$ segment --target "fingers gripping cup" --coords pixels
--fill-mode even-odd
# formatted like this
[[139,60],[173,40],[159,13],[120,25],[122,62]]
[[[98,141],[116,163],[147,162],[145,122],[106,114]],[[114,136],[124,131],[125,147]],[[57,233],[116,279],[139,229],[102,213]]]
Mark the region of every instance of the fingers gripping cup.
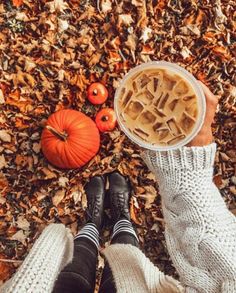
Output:
[[202,89],[197,81],[188,71],[177,65],[163,61],[158,62],[149,62],[138,66],[131,70],[123,79],[118,89],[116,90],[114,103],[118,122],[121,128],[128,137],[134,142],[140,146],[152,150],[168,150],[178,148],[185,145],[195,137],[202,126],[204,120],[206,108],[205,96]]

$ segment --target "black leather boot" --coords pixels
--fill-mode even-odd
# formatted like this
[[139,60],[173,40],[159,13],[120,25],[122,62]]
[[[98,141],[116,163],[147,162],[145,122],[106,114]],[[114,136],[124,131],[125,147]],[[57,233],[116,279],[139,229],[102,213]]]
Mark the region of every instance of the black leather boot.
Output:
[[130,221],[129,205],[130,193],[131,190],[130,185],[128,179],[127,179],[119,173],[115,172],[110,174],[108,178],[109,182],[109,189],[108,194],[110,199],[110,203],[111,213],[113,224],[122,218],[125,218]]
[[98,227],[96,228],[101,229],[103,221],[104,200],[105,194],[105,181],[103,177],[101,176],[94,176],[96,177],[92,177],[90,181],[85,185],[85,191],[87,198],[87,207],[86,211],[87,217],[87,221],[93,223]]

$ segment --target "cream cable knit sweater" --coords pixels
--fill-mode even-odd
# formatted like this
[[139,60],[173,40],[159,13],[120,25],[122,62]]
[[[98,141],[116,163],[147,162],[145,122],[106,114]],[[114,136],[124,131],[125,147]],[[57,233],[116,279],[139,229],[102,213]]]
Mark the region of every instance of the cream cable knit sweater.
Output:
[[191,293],[201,292],[202,293],[215,293],[219,292],[228,293],[236,293],[236,218],[227,208],[218,190],[212,181],[213,166],[215,153],[215,143],[205,147],[200,147],[184,148],[166,153],[161,153],[149,151],[144,153],[144,159],[149,167],[157,176],[163,203],[163,212],[166,223],[165,234],[169,253],[176,268],[181,278],[182,283],[187,286],[186,292]]
[[[166,237],[168,249],[185,289],[176,281],[172,278],[164,275],[146,258],[142,252],[133,246],[120,244],[112,245],[103,251],[111,266],[116,284],[118,293],[178,293],[182,292],[191,293],[236,293],[236,219],[227,209],[224,202],[212,181],[213,166],[215,151],[215,143],[206,147],[184,148],[180,150],[170,151],[165,153],[146,151],[143,156],[147,164],[157,177],[163,201],[163,208],[166,224]],[[46,228],[17,272],[0,290],[3,293],[51,293],[56,277],[61,269],[72,259],[73,249],[73,238],[61,224],[51,224]]]
[[47,293],[52,292],[56,278],[65,265],[72,261],[73,253],[73,237],[69,230],[62,224],[50,224],[43,232],[33,246],[30,252],[17,272],[10,280],[6,282],[0,290],[1,293]]
[[116,245],[111,245],[107,248],[103,252],[107,259],[111,268],[114,277],[117,290],[117,293],[184,293],[185,291],[179,282],[171,277],[163,274],[158,268],[154,266],[146,256],[142,253],[140,249],[131,245],[119,244],[114,244]]

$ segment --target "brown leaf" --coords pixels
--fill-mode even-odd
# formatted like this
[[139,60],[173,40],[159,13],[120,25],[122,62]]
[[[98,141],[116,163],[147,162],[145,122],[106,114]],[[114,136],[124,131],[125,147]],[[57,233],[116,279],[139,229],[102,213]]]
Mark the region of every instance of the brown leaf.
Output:
[[26,166],[27,164],[27,157],[20,154],[17,154],[15,160],[16,165],[19,166]]
[[195,16],[196,15],[192,14],[190,16],[186,18],[184,22],[185,22],[185,25],[188,25],[196,23],[195,22]]
[[24,230],[20,230],[18,231],[13,235],[9,238],[12,240],[15,240],[20,242],[24,245],[26,245],[26,240],[27,236],[26,235],[23,231]]
[[38,154],[40,152],[41,148],[41,147],[40,143],[34,143],[32,148],[35,153]]
[[1,171],[0,174],[0,196],[5,196],[8,190],[8,181],[5,176]]
[[47,3],[48,7],[49,5],[50,11],[51,13],[55,12],[59,12],[63,13],[65,9],[66,10],[68,8],[68,4],[65,2],[63,1],[65,0],[54,0],[52,1]]
[[0,104],[4,104],[5,103],[5,99],[4,94],[1,88],[0,90]]
[[136,196],[145,200],[145,209],[147,209],[151,208],[154,201],[157,195],[157,191],[156,191],[155,187],[150,185],[151,186],[146,186],[144,187],[145,191],[145,193],[143,194],[137,194]]
[[79,90],[84,91],[87,87],[89,83],[89,81],[86,77],[82,71],[79,71],[76,75],[74,72],[66,71],[65,73],[65,77],[69,82],[72,85],[78,86]]
[[65,189],[59,189],[61,190],[57,190],[54,196],[53,195],[52,201],[54,206],[58,206],[65,196]]
[[8,279],[11,275],[13,271],[13,267],[11,263],[5,262],[3,261],[7,259],[5,255],[1,253],[0,256],[0,281],[4,281]]
[[205,19],[206,17],[206,16],[203,10],[199,9],[197,15],[195,22],[197,25],[201,25]]
[[212,44],[214,44],[217,39],[217,34],[215,32],[207,31],[209,32],[205,32],[202,37],[204,40]]
[[138,39],[136,35],[133,33],[131,34],[129,34],[126,42],[125,43],[126,46],[130,49],[133,60],[135,61],[135,52],[137,44]]
[[120,14],[118,17],[118,27],[121,27],[125,25],[130,26],[134,21],[131,14]]
[[43,178],[48,180],[49,179],[57,178],[57,174],[54,172],[53,172],[47,168],[46,167],[42,168],[41,172],[42,171],[44,173],[45,177]]
[[6,163],[5,156],[4,155],[0,155],[0,170],[3,168],[7,166],[7,161]]
[[7,131],[5,130],[0,130],[0,140],[2,140],[4,142],[11,142],[11,137]]
[[6,100],[6,104],[14,106],[16,106],[20,111],[25,112],[32,110],[32,106],[31,103],[32,103],[31,99],[27,99],[22,97],[20,97],[20,92],[19,90],[15,90],[7,96]]
[[18,227],[14,226],[11,225],[7,230],[6,234],[9,238],[10,237],[16,233],[17,232],[17,228]]
[[29,118],[25,116],[26,117],[20,116],[22,117],[15,117],[15,126],[18,130],[25,129],[29,127],[29,124],[27,123],[30,119]]
[[141,225],[142,224],[142,220],[139,218],[137,214],[138,214],[138,207],[139,209],[137,199],[134,197],[131,198],[130,207],[130,212],[131,220],[135,222],[137,225]]
[[26,218],[24,217],[26,216],[20,215],[17,219],[16,223],[18,228],[24,230],[29,230],[30,226],[30,224]]
[[212,48],[212,52],[217,56],[219,57],[224,61],[229,60],[231,57],[231,55],[229,51],[226,47],[220,46],[216,46]]
[[94,54],[89,58],[88,63],[89,66],[93,66],[97,64],[100,60],[102,55],[102,54],[98,52]]
[[215,184],[218,188],[222,185],[222,176],[221,175],[218,175],[214,176],[213,180]]
[[29,86],[34,87],[36,83],[36,82],[33,76],[30,74],[26,72],[21,71],[21,70],[18,66],[17,71],[17,73],[13,75],[13,82],[16,87],[21,85],[25,86]]
[[120,54],[115,51],[108,50],[110,51],[108,51],[109,57],[109,63],[113,63],[121,61],[121,57]]
[[165,8],[167,4],[167,0],[160,0],[156,2],[156,7],[155,5],[154,10],[158,10],[161,11]]
[[109,0],[102,0],[101,3],[101,9],[103,13],[106,13],[112,10],[112,2]]

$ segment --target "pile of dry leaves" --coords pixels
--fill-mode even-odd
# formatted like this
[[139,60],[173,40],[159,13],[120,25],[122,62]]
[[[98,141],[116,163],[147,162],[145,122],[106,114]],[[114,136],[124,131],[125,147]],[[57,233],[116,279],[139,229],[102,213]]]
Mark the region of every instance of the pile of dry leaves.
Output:
[[[163,232],[164,224],[160,206],[160,197],[154,177],[145,166],[139,156],[139,150],[117,129],[109,134],[103,134],[100,152],[90,163],[80,170],[63,171],[55,168],[46,161],[40,149],[40,136],[46,120],[51,113],[63,108],[79,109],[93,118],[100,106],[92,106],[86,100],[86,88],[92,82],[100,80],[107,84],[109,91],[109,98],[104,106],[113,106],[113,96],[120,80],[128,70],[138,64],[151,60],[163,60],[175,62],[184,67],[209,86],[212,91],[221,96],[214,131],[218,147],[214,180],[230,209],[236,214],[236,90],[235,59],[236,55],[235,12],[235,1],[231,0],[69,0],[4,0],[0,5],[0,177],[0,279],[3,281],[9,278],[25,257],[43,228],[51,222],[63,222],[75,233],[83,221],[86,202],[83,185],[90,176],[109,172],[118,169],[121,173],[129,176],[134,187],[131,204],[132,219],[136,224],[142,248],[148,257],[165,272],[172,275],[176,274],[166,250]],[[109,239],[109,231],[108,227],[104,231],[105,240]]]

